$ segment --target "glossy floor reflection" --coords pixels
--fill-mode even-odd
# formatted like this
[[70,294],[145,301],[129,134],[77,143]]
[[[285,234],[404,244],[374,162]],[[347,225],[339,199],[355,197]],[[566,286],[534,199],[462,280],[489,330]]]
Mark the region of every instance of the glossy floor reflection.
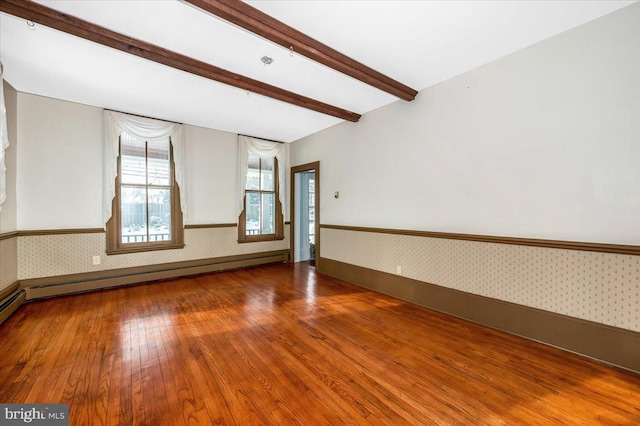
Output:
[[349,424],[602,424],[632,425],[640,423],[640,376],[448,316],[321,275],[308,265],[278,264],[27,303],[0,328],[0,401],[7,403],[70,403],[71,425],[276,424],[326,425]]

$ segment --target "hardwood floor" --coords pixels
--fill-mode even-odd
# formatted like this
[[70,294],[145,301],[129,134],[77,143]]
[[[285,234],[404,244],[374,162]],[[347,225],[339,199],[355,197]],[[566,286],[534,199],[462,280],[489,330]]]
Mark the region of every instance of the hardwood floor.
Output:
[[389,425],[472,424],[584,424],[640,425],[640,375],[616,369],[562,351],[450,317],[316,273],[309,265],[278,264],[34,302],[25,305],[0,327],[0,401],[4,403],[69,403],[71,425],[177,425],[188,424],[291,425],[385,424]]

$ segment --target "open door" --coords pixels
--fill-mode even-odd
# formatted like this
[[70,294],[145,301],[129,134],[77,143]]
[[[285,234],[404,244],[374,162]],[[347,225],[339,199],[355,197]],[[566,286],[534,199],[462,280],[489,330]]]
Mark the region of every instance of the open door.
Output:
[[319,231],[319,162],[315,162],[291,168],[291,215],[291,258],[293,262],[306,262],[315,267],[320,254],[319,247],[320,238]]

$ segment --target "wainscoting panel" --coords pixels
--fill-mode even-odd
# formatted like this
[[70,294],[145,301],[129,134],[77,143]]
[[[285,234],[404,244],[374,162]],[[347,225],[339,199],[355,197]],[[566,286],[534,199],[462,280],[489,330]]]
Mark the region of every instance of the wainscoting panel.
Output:
[[[237,244],[237,227],[218,227],[185,229],[185,248],[176,250],[164,250],[129,254],[105,255],[105,233],[19,236],[17,248],[18,280],[26,280],[36,278],[82,273],[185,261],[281,250],[287,250],[289,246],[289,227],[285,225],[285,240],[244,244]],[[101,265],[92,265],[93,256],[101,256]]]
[[280,262],[285,262],[289,260],[289,250],[276,251],[260,253],[254,253],[214,258],[175,262],[118,269],[114,269],[25,280],[20,281],[21,286],[26,290],[26,299],[30,300],[91,291],[155,281],[201,274]]
[[4,289],[10,286],[17,281],[17,236],[12,236],[8,238],[0,238],[0,292]]
[[326,228],[321,228],[322,244],[320,257],[396,275],[398,265],[402,276],[448,288],[633,331],[640,332],[640,256],[619,254],[471,241]]
[[640,333],[580,319],[448,288],[401,276],[328,259],[322,257],[321,262],[324,273],[352,283],[457,317],[523,337],[596,359],[640,373]]

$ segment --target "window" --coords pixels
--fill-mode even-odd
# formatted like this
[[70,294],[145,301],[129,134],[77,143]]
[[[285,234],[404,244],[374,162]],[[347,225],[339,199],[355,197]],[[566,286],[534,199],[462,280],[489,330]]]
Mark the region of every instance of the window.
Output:
[[179,248],[183,247],[182,216],[179,199],[179,189],[175,182],[175,176],[172,145],[169,138],[156,141],[140,141],[123,132],[120,137],[119,144],[118,171],[116,179],[116,195],[113,201],[112,216],[107,223],[108,254]]
[[278,171],[278,162],[274,157],[268,158],[262,158],[253,154],[248,154],[245,190],[244,208],[239,218],[239,242],[246,242],[284,239],[283,232],[283,223],[282,208],[279,198]]

